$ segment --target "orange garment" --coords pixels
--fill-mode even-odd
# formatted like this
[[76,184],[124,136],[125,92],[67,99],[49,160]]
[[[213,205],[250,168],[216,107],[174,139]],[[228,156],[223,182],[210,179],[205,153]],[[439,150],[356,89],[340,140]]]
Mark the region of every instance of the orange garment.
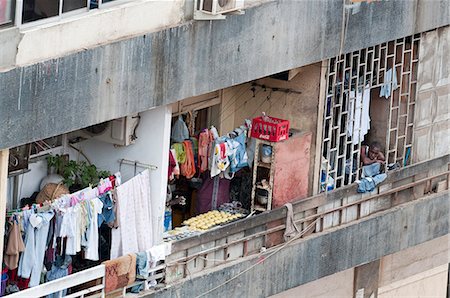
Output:
[[194,156],[192,145],[191,141],[183,141],[184,150],[186,154],[186,162],[180,165],[180,169],[181,175],[185,176],[188,180],[195,176],[196,170]]
[[136,254],[129,254],[119,258],[104,262],[105,268],[105,293],[108,293],[117,289],[125,287],[134,283],[136,278]]

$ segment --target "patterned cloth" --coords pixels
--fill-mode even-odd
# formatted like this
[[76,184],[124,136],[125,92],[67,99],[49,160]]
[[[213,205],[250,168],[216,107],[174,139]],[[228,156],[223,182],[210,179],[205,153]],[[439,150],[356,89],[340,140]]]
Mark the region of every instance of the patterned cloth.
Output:
[[136,278],[136,254],[129,254],[119,258],[104,262],[105,268],[105,293],[107,293],[134,283]]

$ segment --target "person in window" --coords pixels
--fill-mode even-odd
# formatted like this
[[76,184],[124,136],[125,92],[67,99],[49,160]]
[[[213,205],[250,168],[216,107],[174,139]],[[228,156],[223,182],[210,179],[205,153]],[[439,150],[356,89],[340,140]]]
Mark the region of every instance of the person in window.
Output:
[[375,141],[370,144],[370,146],[364,145],[361,148],[361,161],[364,167],[365,166],[370,165],[375,163],[384,164],[385,162],[385,158],[382,152],[381,151],[381,147],[380,143]]
[[382,173],[382,169],[381,167],[385,162],[385,158],[381,150],[381,145],[377,142],[372,142],[369,146],[365,145],[361,147],[361,161],[363,166],[362,171],[361,180],[357,181],[358,185],[358,192],[362,193],[367,192],[374,190],[377,185],[384,181],[387,177],[386,173]]

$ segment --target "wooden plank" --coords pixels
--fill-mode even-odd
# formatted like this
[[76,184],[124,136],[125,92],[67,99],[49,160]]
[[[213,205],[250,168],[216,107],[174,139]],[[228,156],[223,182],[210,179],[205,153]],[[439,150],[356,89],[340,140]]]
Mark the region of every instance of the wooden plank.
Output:
[[[244,253],[244,248],[243,243],[239,243],[228,246],[227,250],[226,259],[228,261],[237,259],[243,257]],[[244,232],[240,232],[229,236],[228,238],[227,236],[227,243],[229,243],[242,238],[245,237]]]
[[0,235],[2,235],[0,238],[0,264],[2,264],[3,260],[4,237],[3,236],[5,233],[5,222],[6,218],[5,216],[6,212],[7,194],[7,189],[8,167],[9,153],[9,149],[0,150],[0,215],[1,213],[0,220]]
[[[179,264],[175,264],[171,266],[167,266],[166,271],[166,282],[168,283],[172,283],[177,280],[184,278],[185,266],[185,264],[181,263]],[[176,251],[172,250],[172,254],[171,254],[167,257],[166,262],[167,264],[178,259],[186,257],[186,250],[178,251]]]

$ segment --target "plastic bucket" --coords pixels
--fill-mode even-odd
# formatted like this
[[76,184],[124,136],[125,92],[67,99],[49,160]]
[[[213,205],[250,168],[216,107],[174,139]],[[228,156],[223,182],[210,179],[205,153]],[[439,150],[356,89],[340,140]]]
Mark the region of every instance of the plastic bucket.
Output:
[[8,280],[8,275],[5,273],[1,275],[1,279],[0,292],[0,296],[4,296],[6,287]]

